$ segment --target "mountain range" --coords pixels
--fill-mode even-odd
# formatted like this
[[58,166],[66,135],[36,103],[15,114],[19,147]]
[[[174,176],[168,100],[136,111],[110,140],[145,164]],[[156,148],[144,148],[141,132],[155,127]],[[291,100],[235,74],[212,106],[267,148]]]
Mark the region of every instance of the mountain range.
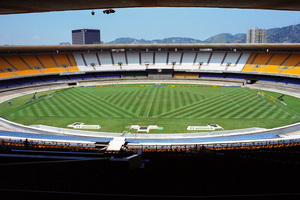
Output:
[[[108,43],[113,44],[144,44],[167,43],[246,43],[246,34],[244,33],[233,34],[229,33],[222,33],[211,37],[205,40],[200,40],[191,38],[181,37],[174,37],[162,39],[149,40],[124,37],[125,38],[117,38],[117,39]],[[267,29],[267,43],[300,43],[300,24],[296,25],[293,25],[280,28]]]

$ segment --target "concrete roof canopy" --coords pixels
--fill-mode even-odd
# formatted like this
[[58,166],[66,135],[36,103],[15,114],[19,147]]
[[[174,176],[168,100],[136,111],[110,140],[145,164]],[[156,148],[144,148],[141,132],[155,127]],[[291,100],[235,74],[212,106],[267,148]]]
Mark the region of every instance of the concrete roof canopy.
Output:
[[53,0],[49,1],[33,0],[8,0],[0,0],[0,14],[34,13],[41,12],[59,11],[74,10],[89,10],[96,9],[119,8],[147,7],[199,7],[222,8],[230,8],[253,9],[287,10],[296,11],[300,10],[300,0],[83,0]]

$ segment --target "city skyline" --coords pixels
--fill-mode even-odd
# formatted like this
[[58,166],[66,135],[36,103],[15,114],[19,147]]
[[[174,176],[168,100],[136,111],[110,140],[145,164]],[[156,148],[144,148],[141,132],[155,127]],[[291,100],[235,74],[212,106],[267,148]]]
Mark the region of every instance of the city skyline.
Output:
[[246,33],[248,29],[255,27],[266,29],[288,26],[300,23],[300,13],[295,11],[280,11],[260,10],[238,9],[198,8],[124,8],[122,9],[116,9],[116,13],[107,15],[103,14],[101,10],[95,10],[95,15],[91,15],[92,10],[78,11],[68,11],[40,13],[5,15],[0,15],[0,24],[2,28],[0,31],[0,45],[56,45],[62,42],[67,42],[72,43],[71,30],[76,29],[101,29],[101,40],[105,43],[109,42],[121,37],[127,37],[150,40],[157,39],[162,39],[170,37],[185,37],[203,40],[220,33],[229,33],[233,34]]

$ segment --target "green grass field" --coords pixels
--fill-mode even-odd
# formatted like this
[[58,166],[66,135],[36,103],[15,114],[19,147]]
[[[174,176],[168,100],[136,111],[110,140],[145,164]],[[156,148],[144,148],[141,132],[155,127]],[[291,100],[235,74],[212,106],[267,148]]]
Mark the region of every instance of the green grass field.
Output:
[[[32,94],[13,99],[11,106],[7,102],[0,104],[0,115],[9,120],[28,125],[41,124],[67,128],[69,124],[76,122],[82,122],[86,124],[98,124],[102,126],[101,131],[116,132],[129,131],[134,132],[134,130],[130,130],[125,126],[134,125],[156,125],[164,127],[164,131],[154,130],[150,133],[168,133],[191,132],[186,130],[187,126],[204,126],[208,124],[218,124],[226,130],[233,129],[256,127],[271,128],[286,125],[300,121],[300,99],[288,96],[283,97],[288,106],[276,103],[267,97],[261,97],[257,95],[257,91],[244,88],[226,87],[193,87],[193,85],[177,87],[154,87],[156,85],[146,85],[149,87],[137,87],[137,85],[128,85],[121,87],[78,87],[60,91],[43,97],[26,104],[23,104],[32,98]],[[276,98],[282,94],[264,91]],[[38,97],[39,95],[50,93],[50,91],[37,94]]]

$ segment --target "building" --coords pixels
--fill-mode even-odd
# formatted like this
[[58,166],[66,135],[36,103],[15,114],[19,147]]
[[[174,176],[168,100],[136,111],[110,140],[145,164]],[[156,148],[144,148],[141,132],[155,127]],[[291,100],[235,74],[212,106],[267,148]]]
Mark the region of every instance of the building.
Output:
[[100,30],[96,29],[75,29],[77,30],[72,30],[72,44],[99,44],[101,43]]
[[253,29],[249,29],[247,33],[247,38],[246,42],[249,43],[266,43],[266,29],[252,28]]

